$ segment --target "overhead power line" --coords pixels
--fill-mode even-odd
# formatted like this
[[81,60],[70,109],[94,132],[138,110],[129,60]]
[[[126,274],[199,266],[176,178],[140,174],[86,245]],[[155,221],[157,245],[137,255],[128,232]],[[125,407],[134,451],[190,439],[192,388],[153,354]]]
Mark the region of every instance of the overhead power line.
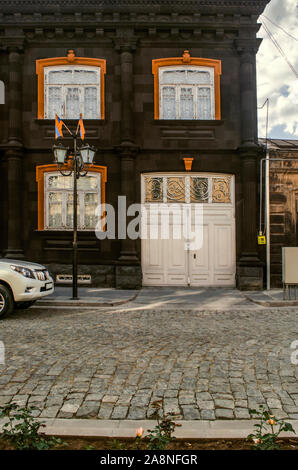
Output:
[[260,16],[263,17],[275,26],[281,30],[288,36],[296,41],[298,41],[298,39],[287,31],[281,26],[276,23],[267,16],[263,14],[263,15]]
[[294,67],[289,60],[287,56],[278,42],[274,37],[269,28],[263,20],[263,22],[262,24],[266,32],[273,43],[281,55],[285,60],[294,74],[296,78],[298,78],[298,74],[295,69]]

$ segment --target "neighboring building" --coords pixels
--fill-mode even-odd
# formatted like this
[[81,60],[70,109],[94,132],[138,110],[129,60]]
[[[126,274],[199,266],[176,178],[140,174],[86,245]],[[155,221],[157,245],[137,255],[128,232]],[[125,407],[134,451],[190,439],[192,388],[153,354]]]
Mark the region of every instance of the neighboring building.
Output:
[[[256,76],[256,55],[261,40],[256,38],[260,25],[256,22],[269,0],[112,0],[76,0],[44,1],[0,0],[0,77],[6,89],[5,104],[1,105],[1,237],[2,254],[7,257],[32,259],[48,265],[54,274],[71,273],[72,249],[72,205],[70,181],[60,179],[53,161],[51,148],[54,142],[54,116],[56,112],[73,129],[81,111],[84,115],[87,141],[97,147],[96,164],[89,176],[79,183],[80,218],[79,251],[80,273],[91,274],[93,285],[128,287],[144,285],[236,286],[241,289],[257,289],[263,286],[263,264],[260,259],[257,243],[259,160],[261,155],[257,133]],[[125,195],[129,204],[142,201],[148,206],[162,202],[204,205],[204,244],[200,250],[188,252],[180,241],[120,239],[99,241],[94,234],[94,207],[103,200],[117,208],[118,195]],[[193,158],[191,171],[184,157]]]
[[[268,139],[268,146],[270,159],[272,160],[270,164],[270,217],[271,247],[270,251],[271,255],[271,283],[272,287],[281,287],[282,283],[282,247],[298,246],[298,140],[272,139]],[[266,139],[260,139],[260,143],[266,147]],[[274,158],[278,160],[273,162]]]

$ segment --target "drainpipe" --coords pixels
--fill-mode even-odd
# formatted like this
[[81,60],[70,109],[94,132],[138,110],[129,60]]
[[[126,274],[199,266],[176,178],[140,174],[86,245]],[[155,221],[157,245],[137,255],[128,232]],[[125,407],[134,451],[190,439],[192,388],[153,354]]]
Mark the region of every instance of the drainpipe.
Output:
[[267,281],[266,286],[267,290],[270,290],[270,281],[271,269],[270,262],[271,264],[270,255],[270,161],[268,145],[266,149],[265,170],[265,215],[266,221],[265,219],[266,241],[266,253],[267,275]]

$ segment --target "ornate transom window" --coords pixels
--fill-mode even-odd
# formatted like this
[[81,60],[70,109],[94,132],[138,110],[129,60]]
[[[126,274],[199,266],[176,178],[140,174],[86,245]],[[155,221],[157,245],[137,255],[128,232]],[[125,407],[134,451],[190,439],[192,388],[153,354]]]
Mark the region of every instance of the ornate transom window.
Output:
[[222,176],[145,176],[145,197],[143,202],[148,203],[200,203],[213,204],[222,203],[229,204],[232,202],[231,197],[231,176]]
[[154,113],[155,119],[200,120],[217,120],[221,119],[220,105],[220,87],[221,61],[212,59],[198,58],[191,57],[188,51],[184,51],[183,57],[177,58],[170,58],[156,59],[152,61],[152,72],[154,76]]

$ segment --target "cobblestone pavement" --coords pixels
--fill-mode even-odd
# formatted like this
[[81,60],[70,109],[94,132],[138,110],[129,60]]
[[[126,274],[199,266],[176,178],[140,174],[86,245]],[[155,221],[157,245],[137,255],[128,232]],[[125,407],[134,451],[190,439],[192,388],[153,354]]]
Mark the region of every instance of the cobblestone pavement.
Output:
[[297,309],[280,309],[213,311],[184,310],[180,308],[159,311],[114,309],[80,310],[35,308],[25,311],[19,311],[0,322],[0,340],[4,342],[6,351],[6,365],[0,365],[0,405],[12,401],[25,405],[34,405],[40,408],[42,417],[81,418],[96,417],[100,419],[142,419],[150,417],[152,400],[162,399],[164,412],[177,414],[180,418],[209,420],[220,419],[249,418],[248,409],[265,404],[279,417],[298,419],[298,407],[297,366],[291,364],[291,342],[298,339],[297,322]]

